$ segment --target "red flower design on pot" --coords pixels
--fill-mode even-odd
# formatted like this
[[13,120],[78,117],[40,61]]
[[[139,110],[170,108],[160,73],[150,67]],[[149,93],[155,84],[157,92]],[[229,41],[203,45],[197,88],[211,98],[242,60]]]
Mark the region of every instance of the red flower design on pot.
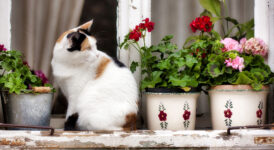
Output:
[[161,122],[162,121],[166,121],[167,115],[164,111],[160,111],[159,115],[158,116]]
[[257,114],[257,118],[261,118],[262,116],[262,110],[260,109],[255,113]]
[[231,118],[232,114],[231,110],[229,109],[228,109],[224,111],[224,116],[227,118]]
[[183,116],[184,120],[189,120],[191,113],[190,111],[185,110]]
[[263,110],[262,112],[263,108],[263,103],[264,102],[260,101],[258,106],[258,110],[256,111],[256,115],[258,119],[257,120],[257,125],[261,125],[263,122]]

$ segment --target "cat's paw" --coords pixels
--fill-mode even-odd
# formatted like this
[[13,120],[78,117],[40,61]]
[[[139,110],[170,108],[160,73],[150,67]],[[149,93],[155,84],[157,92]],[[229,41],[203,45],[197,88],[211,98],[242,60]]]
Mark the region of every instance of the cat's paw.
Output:
[[67,131],[78,130],[76,129],[76,125],[79,115],[78,117],[78,113],[73,113],[75,114],[70,115],[66,121],[64,126],[64,130]]

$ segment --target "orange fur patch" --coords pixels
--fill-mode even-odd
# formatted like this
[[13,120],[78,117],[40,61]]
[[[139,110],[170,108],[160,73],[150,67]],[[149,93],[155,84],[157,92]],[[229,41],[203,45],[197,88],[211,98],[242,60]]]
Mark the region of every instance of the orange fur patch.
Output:
[[126,115],[125,120],[125,124],[123,126],[123,130],[128,131],[132,130],[136,130],[136,127],[137,117],[136,113],[130,113]]
[[69,30],[63,33],[62,34],[57,40],[57,44],[58,42],[59,44],[64,37],[65,36],[70,33],[74,31],[71,30]]
[[81,29],[85,29],[86,30],[91,26],[93,22],[91,21],[88,22],[80,26]]
[[104,59],[103,57],[98,67],[96,72],[96,76],[95,79],[99,78],[101,76],[105,70],[107,66],[111,61],[109,58],[104,57]]
[[89,43],[88,38],[84,38],[86,39],[82,42],[81,47],[81,51],[84,51],[88,49],[91,49],[91,45]]

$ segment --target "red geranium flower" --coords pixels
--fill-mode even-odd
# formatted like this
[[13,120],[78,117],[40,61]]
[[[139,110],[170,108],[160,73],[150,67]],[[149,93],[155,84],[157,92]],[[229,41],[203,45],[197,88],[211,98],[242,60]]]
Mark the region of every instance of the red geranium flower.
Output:
[[149,18],[146,18],[142,20],[146,22],[144,23],[148,23],[149,22]]
[[154,28],[154,22],[149,22],[145,24],[145,25],[148,30],[148,32],[151,32]]
[[232,114],[231,110],[229,109],[228,109],[224,111],[224,116],[227,118],[231,118]]
[[145,23],[140,23],[139,25],[140,29],[146,29]]
[[202,58],[205,58],[206,57],[206,53],[202,53]]
[[[156,23],[149,21],[149,18],[145,18],[147,19],[142,20],[146,22],[144,24],[145,28],[149,31],[147,32],[151,32],[154,28],[154,24]],[[141,23],[143,27],[143,24],[141,22],[140,27],[141,25]]]
[[210,17],[206,16],[201,16],[203,17],[198,17],[190,23],[190,26],[193,32],[196,32],[196,30],[199,30],[203,32],[210,32],[212,29],[213,24],[212,23],[210,20]]
[[139,41],[139,39],[141,36],[141,32],[137,30],[134,30],[130,32],[129,39],[134,39],[135,41]]
[[184,120],[188,120],[190,118],[191,112],[186,110],[185,109],[183,116]]
[[262,110],[260,109],[255,113],[257,114],[257,118],[261,118],[262,116]]
[[160,121],[166,121],[167,115],[164,111],[160,111],[159,115],[158,116]]
[[142,36],[142,31],[146,30],[146,28],[148,32],[151,32],[154,28],[154,22],[149,21],[149,18],[147,18],[143,20],[146,23],[141,23],[135,27],[133,31],[131,31],[129,35],[129,39],[135,40],[136,42],[139,41],[139,40]]

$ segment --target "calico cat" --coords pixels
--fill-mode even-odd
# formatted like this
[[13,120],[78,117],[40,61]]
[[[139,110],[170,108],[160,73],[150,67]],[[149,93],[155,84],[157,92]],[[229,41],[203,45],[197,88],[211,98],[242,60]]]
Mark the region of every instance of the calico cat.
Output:
[[127,130],[136,128],[136,116],[138,109],[138,91],[136,82],[132,74],[121,62],[113,59],[103,52],[98,50],[96,46],[96,38],[89,33],[91,33],[93,21],[90,21],[80,26],[65,32],[59,37],[55,45],[51,64],[53,69],[53,74],[57,83],[68,100],[68,106],[65,125],[65,130]]

